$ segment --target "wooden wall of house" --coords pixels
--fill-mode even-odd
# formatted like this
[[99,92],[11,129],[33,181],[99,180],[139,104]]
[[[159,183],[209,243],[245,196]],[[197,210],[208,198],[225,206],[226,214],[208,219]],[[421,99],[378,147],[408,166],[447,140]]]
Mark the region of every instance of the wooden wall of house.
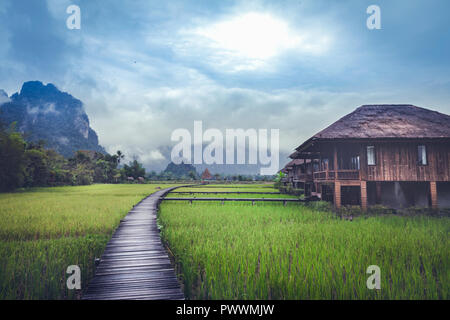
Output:
[[288,177],[290,179],[294,177],[294,171],[292,168],[288,170],[287,178]]
[[[361,170],[361,176],[362,180],[375,181],[450,181],[450,143],[423,142],[418,141],[416,142],[383,142],[365,143],[360,145],[361,150],[360,154]],[[367,161],[366,146],[374,144],[375,148],[376,166],[368,166]],[[425,144],[427,153],[427,165],[418,165],[418,144]]]

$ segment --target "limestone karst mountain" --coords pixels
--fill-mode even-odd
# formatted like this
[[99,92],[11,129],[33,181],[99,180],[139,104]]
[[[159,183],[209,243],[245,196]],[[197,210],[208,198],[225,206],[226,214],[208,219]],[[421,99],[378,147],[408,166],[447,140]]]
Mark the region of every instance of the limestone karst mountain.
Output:
[[99,145],[97,134],[90,126],[88,117],[84,110],[82,102],[66,92],[61,91],[51,83],[45,85],[39,81],[30,81],[24,83],[20,91],[9,97],[2,89],[0,93],[0,121],[8,125],[16,121],[16,130],[24,133],[27,140],[36,142],[44,139],[46,148],[51,148],[66,157],[70,157],[78,150],[91,150],[105,153],[103,147]]

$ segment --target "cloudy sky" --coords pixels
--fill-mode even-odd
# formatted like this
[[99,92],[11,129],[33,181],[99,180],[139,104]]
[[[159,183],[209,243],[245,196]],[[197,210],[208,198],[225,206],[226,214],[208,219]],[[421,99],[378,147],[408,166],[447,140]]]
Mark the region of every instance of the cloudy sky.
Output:
[[[97,132],[101,143],[110,153],[120,149],[125,153],[137,155],[148,167],[157,168],[168,162],[167,149],[174,144],[170,140],[171,132],[178,127],[192,130],[194,120],[203,120],[203,128],[231,128],[280,129],[281,157],[285,157],[295,147],[315,133],[362,104],[395,103],[409,103],[450,114],[450,2],[445,0],[333,1],[310,0],[284,1],[221,1],[75,0],[0,0],[0,87],[10,95],[19,90],[24,81],[35,80],[52,83],[83,101],[93,127]],[[81,30],[70,30],[66,27],[67,7],[76,3],[81,9]],[[381,30],[370,30],[366,27],[367,7],[376,3],[381,9]]]

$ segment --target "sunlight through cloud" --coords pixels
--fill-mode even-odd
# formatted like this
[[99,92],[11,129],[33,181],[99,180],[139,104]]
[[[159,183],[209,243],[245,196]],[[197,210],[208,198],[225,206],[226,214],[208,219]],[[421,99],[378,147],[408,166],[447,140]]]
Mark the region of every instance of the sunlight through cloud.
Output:
[[248,69],[255,69],[264,66],[269,60],[289,51],[292,51],[300,54],[315,55],[321,54],[327,51],[330,42],[328,36],[309,30],[296,30],[291,28],[286,21],[265,13],[247,13],[242,15],[210,25],[199,27],[189,31],[187,33],[196,38],[189,41],[192,46],[203,47],[211,51],[211,58],[215,64],[223,65],[234,64],[233,69],[236,71]]

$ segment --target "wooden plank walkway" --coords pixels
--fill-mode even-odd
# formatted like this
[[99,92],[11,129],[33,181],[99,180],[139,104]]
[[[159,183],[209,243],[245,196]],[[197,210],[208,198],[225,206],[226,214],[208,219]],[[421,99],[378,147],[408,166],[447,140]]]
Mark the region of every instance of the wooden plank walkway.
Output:
[[160,300],[185,299],[165,249],[162,244],[156,221],[158,204],[165,195],[176,187],[158,191],[143,200],[133,208],[121,222],[111,239],[108,243],[97,267],[95,275],[89,284],[83,299],[88,300],[138,300],[142,299],[149,300]]

